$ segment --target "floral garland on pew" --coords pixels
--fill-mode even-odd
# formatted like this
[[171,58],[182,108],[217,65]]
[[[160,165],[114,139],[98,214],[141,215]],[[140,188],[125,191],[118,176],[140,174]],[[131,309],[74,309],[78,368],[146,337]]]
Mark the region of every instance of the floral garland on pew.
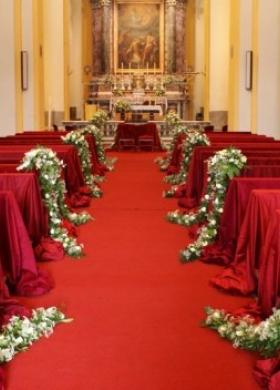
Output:
[[185,127],[180,126],[181,120],[179,116],[175,111],[171,110],[166,114],[165,119],[164,117],[167,126],[172,128],[172,140],[170,145],[169,146],[168,150],[167,155],[163,157],[159,157],[155,159],[155,163],[157,163],[162,171],[166,170],[170,162],[171,156],[174,149],[177,138],[180,133],[186,131]]
[[[97,155],[100,161],[101,162],[110,170],[112,170],[115,162],[117,158],[107,159],[106,157],[102,141],[104,133],[103,134],[102,128],[108,120],[108,116],[106,112],[101,110],[98,111],[94,113],[91,121],[91,125],[86,126],[85,128],[80,130],[81,134],[86,135],[84,134],[89,134],[93,136],[95,140],[97,151]],[[99,176],[98,179],[102,180]]]
[[31,318],[26,317],[12,316],[7,324],[2,327],[0,335],[0,364],[7,362],[12,360],[14,356],[20,352],[25,351],[37,340],[43,336],[48,337],[52,334],[55,326],[60,323],[68,323],[72,321],[72,319],[67,319],[63,313],[55,307],[50,307],[46,309],[40,308],[32,310],[32,314]]
[[201,223],[206,221],[206,224],[199,229],[197,240],[191,244],[181,252],[181,258],[183,262],[188,262],[197,258],[201,255],[203,248],[213,242],[217,234],[221,215],[223,210],[226,192],[230,179],[238,175],[246,163],[247,159],[239,149],[231,148],[218,151],[213,157],[208,158],[208,173],[206,194],[203,197],[199,207],[197,213],[182,214],[179,210],[168,213],[167,218],[169,222],[180,224],[186,226],[190,226],[197,223]]
[[92,174],[91,163],[91,154],[89,148],[88,142],[86,140],[84,135],[79,131],[71,131],[65,136],[61,137],[63,141],[67,144],[73,145],[77,148],[78,152],[81,162],[81,166],[85,182],[85,184],[89,186],[91,191],[91,195],[96,198],[100,198],[103,194],[101,189],[96,185],[94,178]]
[[[183,153],[182,160],[179,173],[177,174],[170,175],[165,178],[165,181],[169,183],[178,185],[182,183],[186,180],[188,173],[188,169],[194,147],[197,146],[210,146],[210,141],[206,134],[194,129],[189,129],[186,133],[186,138],[182,146]],[[172,197],[176,191],[176,187],[172,187],[171,190],[165,192],[165,197]]]
[[83,254],[83,245],[78,243],[76,238],[69,236],[67,229],[62,226],[62,218],[64,217],[76,225],[79,225],[84,223],[91,219],[91,217],[87,212],[77,213],[71,213],[65,202],[65,194],[66,190],[64,180],[60,178],[63,165],[62,161],[58,159],[55,152],[48,148],[42,147],[31,149],[31,150],[25,154],[21,164],[17,168],[17,170],[25,170],[30,171],[35,169],[38,173],[39,182],[43,197],[44,204],[46,205],[48,212],[49,229],[50,235],[56,241],[61,242],[67,254],[71,256],[78,257]]
[[232,342],[234,347],[237,348],[246,349],[252,351],[258,351],[263,357],[270,357],[275,355],[280,349],[280,310],[273,309],[273,314],[265,320],[258,323],[256,323],[255,319],[249,315],[245,315],[241,317],[237,317],[225,312],[224,310],[214,309],[208,306],[205,310],[207,315],[203,325],[217,331],[220,336]]

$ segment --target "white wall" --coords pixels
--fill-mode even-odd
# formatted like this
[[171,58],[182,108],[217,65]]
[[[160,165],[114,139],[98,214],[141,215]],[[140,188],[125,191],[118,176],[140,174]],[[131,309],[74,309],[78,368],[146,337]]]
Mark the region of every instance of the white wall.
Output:
[[64,67],[63,34],[63,0],[45,0],[43,4],[44,8],[44,74],[45,96],[46,108],[48,111],[51,107],[51,111],[64,111]]
[[35,120],[34,101],[34,97],[33,60],[33,39],[32,6],[32,0],[22,0],[22,50],[28,51],[28,90],[23,91],[23,129],[31,129],[35,128]]
[[251,129],[251,100],[252,92],[245,89],[245,74],[246,76],[245,67],[246,63],[245,59],[246,51],[252,49],[251,28],[252,30],[252,0],[245,0],[247,1],[240,0],[240,50],[239,57],[240,55],[239,72],[240,76],[239,85],[239,104],[238,111],[239,109],[238,122],[238,130],[243,131],[241,130],[247,131]]
[[258,98],[257,111],[258,109],[257,124],[257,132],[271,135],[280,140],[280,22],[280,1],[266,0],[259,0],[259,47],[258,70],[258,84],[257,88]]
[[209,105],[209,111],[228,111],[228,85],[229,63],[229,43],[230,0],[211,0],[210,5],[210,66],[209,75],[210,81],[209,96],[210,100]]
[[15,79],[15,47],[14,24],[14,5],[12,0],[0,0],[0,45],[1,49],[0,70],[0,136],[15,133],[16,125],[16,120]]

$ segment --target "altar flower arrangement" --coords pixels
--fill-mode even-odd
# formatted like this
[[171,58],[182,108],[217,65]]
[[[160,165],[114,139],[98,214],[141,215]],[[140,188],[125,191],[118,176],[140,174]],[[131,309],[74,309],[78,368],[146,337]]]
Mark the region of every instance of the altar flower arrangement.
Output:
[[100,128],[103,127],[108,120],[108,115],[106,111],[98,109],[93,115],[91,121],[92,124]]
[[48,337],[52,334],[55,326],[60,323],[67,323],[72,321],[72,319],[67,319],[61,311],[55,307],[50,307],[46,309],[40,308],[32,310],[32,315],[30,318],[26,317],[12,316],[7,324],[2,327],[0,334],[0,365],[13,359],[14,356],[20,352],[25,351],[37,340],[43,336]]
[[253,317],[249,315],[239,316],[238,317],[228,313],[224,310],[214,309],[208,306],[205,310],[207,315],[203,325],[217,331],[220,336],[230,341],[233,345],[233,347],[259,352],[263,357],[271,357],[276,355],[280,348],[280,310],[274,309],[272,315],[265,320],[257,323]]
[[181,120],[179,115],[173,110],[171,110],[166,114],[165,119],[167,126],[172,127],[176,127],[180,124]]
[[114,108],[116,112],[127,112],[131,110],[131,106],[127,101],[123,100],[117,100],[114,104]]
[[166,177],[165,181],[172,184],[179,184],[183,183],[186,179],[188,174],[188,169],[192,154],[193,150],[195,146],[210,146],[210,141],[206,134],[198,130],[194,129],[188,129],[186,133],[186,138],[182,146],[182,160],[179,173],[177,174],[170,175]]
[[89,187],[91,191],[91,195],[96,198],[100,198],[102,195],[102,191],[96,184],[92,173],[91,164],[91,154],[88,143],[85,138],[85,137],[80,130],[70,131],[66,136],[61,137],[63,141],[67,144],[73,145],[77,148],[78,154],[80,158],[83,175],[85,183]]
[[206,223],[198,231],[198,236],[195,242],[188,245],[181,253],[181,258],[183,262],[188,262],[198,258],[201,255],[203,248],[213,242],[217,234],[221,215],[223,212],[225,197],[229,181],[235,176],[239,175],[246,163],[247,159],[238,148],[228,148],[217,152],[214,156],[208,159],[208,170],[207,187],[206,192],[201,201],[197,212],[184,214],[177,210],[173,212],[168,213],[167,217],[168,221],[186,226],[190,226],[199,223]]
[[83,254],[83,245],[78,243],[76,238],[69,236],[68,231],[63,226],[63,218],[65,218],[76,225],[79,225],[84,223],[91,219],[91,217],[87,212],[75,213],[71,212],[65,202],[65,196],[66,190],[64,180],[61,178],[63,163],[51,149],[43,147],[37,147],[25,153],[22,162],[17,168],[17,170],[24,170],[28,171],[35,170],[38,172],[38,178],[43,200],[48,212],[49,232],[50,236],[56,241],[61,242],[65,251],[69,256],[78,257]]

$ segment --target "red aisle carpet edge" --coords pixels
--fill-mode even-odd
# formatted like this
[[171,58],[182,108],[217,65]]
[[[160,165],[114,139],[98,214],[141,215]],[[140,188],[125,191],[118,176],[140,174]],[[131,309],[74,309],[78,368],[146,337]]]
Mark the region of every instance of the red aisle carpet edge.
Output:
[[203,307],[210,304],[215,307],[233,309],[245,304],[248,300],[243,298],[227,296],[211,287],[207,281],[218,272],[219,267],[206,265],[199,262],[183,265],[178,260],[178,251],[187,244],[187,229],[165,222],[165,212],[176,208],[176,201],[162,198],[163,185],[162,175],[153,161],[157,153],[116,153],[118,160],[115,171],[109,174],[104,185],[104,198],[92,202],[90,211],[96,220],[79,228],[79,238],[85,245],[86,256],[80,260],[66,258],[60,262],[43,264],[42,268],[50,270],[56,284],[55,289],[44,297],[20,300],[30,307],[57,305],[75,320],[71,324],[59,325],[51,337],[36,342],[27,353],[22,353],[6,366],[6,389],[11,390],[217,390],[258,390],[251,373],[255,357],[247,352],[233,349],[229,343],[221,339],[213,332],[199,325],[204,316]]

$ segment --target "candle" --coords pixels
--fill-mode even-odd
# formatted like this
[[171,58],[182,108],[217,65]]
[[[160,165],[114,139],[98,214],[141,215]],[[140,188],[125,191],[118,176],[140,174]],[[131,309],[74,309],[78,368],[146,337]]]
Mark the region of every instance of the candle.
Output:
[[154,76],[156,72],[155,73],[155,69],[156,65],[154,61]]
[[147,76],[148,74],[148,61],[146,64]]

